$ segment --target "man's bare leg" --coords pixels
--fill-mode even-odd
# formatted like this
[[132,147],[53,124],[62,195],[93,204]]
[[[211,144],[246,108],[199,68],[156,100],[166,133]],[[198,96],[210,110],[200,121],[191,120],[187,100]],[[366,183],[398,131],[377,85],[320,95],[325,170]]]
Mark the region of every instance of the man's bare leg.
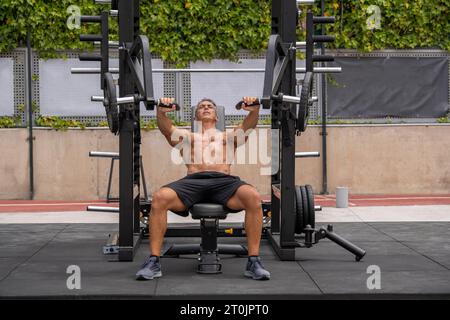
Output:
[[167,227],[167,210],[182,211],[186,210],[185,206],[179,198],[174,190],[164,187],[153,194],[152,201],[152,206],[150,216],[149,215],[150,251],[151,255],[160,256],[162,246]]
[[247,234],[248,250],[248,260],[244,274],[247,277],[256,280],[269,280],[271,275],[269,271],[265,269],[261,262],[259,255],[261,237],[263,221],[263,215],[260,195],[254,187],[247,185],[245,185],[240,187],[227,203],[228,208],[237,210],[242,209],[246,210],[245,221],[245,229]]
[[161,265],[159,259],[164,238],[165,233],[167,229],[167,210],[180,211],[185,211],[185,206],[178,197],[175,191],[169,188],[161,188],[160,190],[153,194],[152,201],[152,207],[149,219],[150,243],[150,256],[145,261],[142,267],[136,274],[136,280],[150,280],[161,277],[162,275]]
[[239,187],[235,194],[231,197],[227,203],[227,207],[234,210],[238,210],[242,209],[245,210],[245,228],[247,237],[248,249],[248,256],[258,256],[259,254],[261,236],[263,221],[263,213],[261,205],[261,199],[259,194],[255,188],[249,185],[244,185]]

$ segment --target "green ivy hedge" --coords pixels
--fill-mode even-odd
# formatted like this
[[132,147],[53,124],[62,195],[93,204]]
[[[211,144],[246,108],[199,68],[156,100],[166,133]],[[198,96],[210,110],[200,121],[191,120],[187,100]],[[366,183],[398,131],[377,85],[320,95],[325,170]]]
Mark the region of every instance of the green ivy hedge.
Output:
[[[343,1],[343,15],[341,15],[340,0],[327,1],[326,10],[326,15],[334,15],[338,18],[335,24],[329,28],[329,32],[337,35],[336,48],[344,48],[357,49],[361,51],[371,51],[377,49],[391,49],[438,48],[450,50],[450,0],[416,0],[412,1],[398,0],[371,0]],[[380,10],[380,29],[368,30],[368,24],[374,12],[368,12],[370,5],[377,5]]]
[[[182,66],[190,61],[207,60],[214,58],[236,59],[237,53],[241,48],[259,52],[265,48],[270,31],[271,15],[271,1],[267,0],[141,0],[141,31],[149,36],[152,51],[161,55],[164,60]],[[326,15],[334,15],[338,18],[335,24],[328,27],[330,33],[337,35],[336,47],[367,51],[390,48],[402,49],[407,48],[434,47],[450,50],[450,14],[450,0],[343,0],[342,13],[340,0],[327,0],[326,5]],[[83,15],[94,15],[107,6],[97,5],[91,0],[1,0],[0,5],[0,53],[25,45],[27,27],[32,31],[32,46],[44,57],[53,57],[59,49],[82,49],[91,48],[89,44],[78,41],[79,33],[99,33],[99,26],[92,24],[84,24],[80,29],[69,30],[66,24],[68,17],[67,8],[71,5],[78,5]],[[370,5],[377,5],[381,11],[380,29],[369,30],[366,24],[372,13],[367,11]],[[117,26],[115,19],[111,18],[111,35],[117,39]],[[304,34],[304,22],[299,25],[298,35]]]

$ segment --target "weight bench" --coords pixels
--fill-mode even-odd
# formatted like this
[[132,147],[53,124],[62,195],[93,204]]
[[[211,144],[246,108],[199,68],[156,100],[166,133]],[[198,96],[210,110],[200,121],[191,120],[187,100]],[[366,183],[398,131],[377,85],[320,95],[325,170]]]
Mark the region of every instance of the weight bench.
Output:
[[[219,254],[231,254],[239,256],[244,256],[248,254],[247,248],[242,245],[226,245],[217,243],[217,236],[219,224],[219,220],[226,219],[227,215],[231,213],[235,213],[240,211],[233,211],[220,204],[212,203],[196,203],[184,213],[176,213],[185,216],[190,213],[193,219],[200,220],[201,244],[175,244],[171,246],[164,252],[163,256],[177,256],[185,254],[199,254],[199,262],[197,270],[198,273],[211,274],[221,273],[221,267]],[[217,112],[219,120],[216,124],[216,128],[222,131],[225,131],[225,116],[224,107],[217,105]],[[195,120],[195,108],[194,106],[192,113],[191,127],[194,132],[198,130]]]

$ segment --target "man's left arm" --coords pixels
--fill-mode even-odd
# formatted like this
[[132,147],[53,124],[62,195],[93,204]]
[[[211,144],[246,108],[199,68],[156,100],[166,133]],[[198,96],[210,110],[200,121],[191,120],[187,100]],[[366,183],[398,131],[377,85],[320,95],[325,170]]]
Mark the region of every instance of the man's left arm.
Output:
[[[260,105],[251,105],[258,99],[254,97],[244,97],[242,107],[242,109],[249,112],[249,113],[246,117],[241,124],[234,129],[234,138],[235,148],[245,143],[248,138],[247,131],[256,128],[258,122]],[[245,139],[239,139],[239,134],[236,134],[238,130],[242,130],[240,134],[245,134]]]

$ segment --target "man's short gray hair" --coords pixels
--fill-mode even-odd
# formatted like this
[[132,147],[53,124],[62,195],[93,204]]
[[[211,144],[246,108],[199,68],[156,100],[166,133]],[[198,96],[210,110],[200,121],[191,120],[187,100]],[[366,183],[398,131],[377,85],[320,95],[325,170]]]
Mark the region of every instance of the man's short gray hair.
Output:
[[196,120],[197,116],[197,111],[202,102],[204,102],[206,101],[211,103],[214,107],[215,113],[216,111],[216,116],[218,117],[217,109],[217,105],[216,104],[212,99],[208,98],[203,98],[197,103],[194,114]]

